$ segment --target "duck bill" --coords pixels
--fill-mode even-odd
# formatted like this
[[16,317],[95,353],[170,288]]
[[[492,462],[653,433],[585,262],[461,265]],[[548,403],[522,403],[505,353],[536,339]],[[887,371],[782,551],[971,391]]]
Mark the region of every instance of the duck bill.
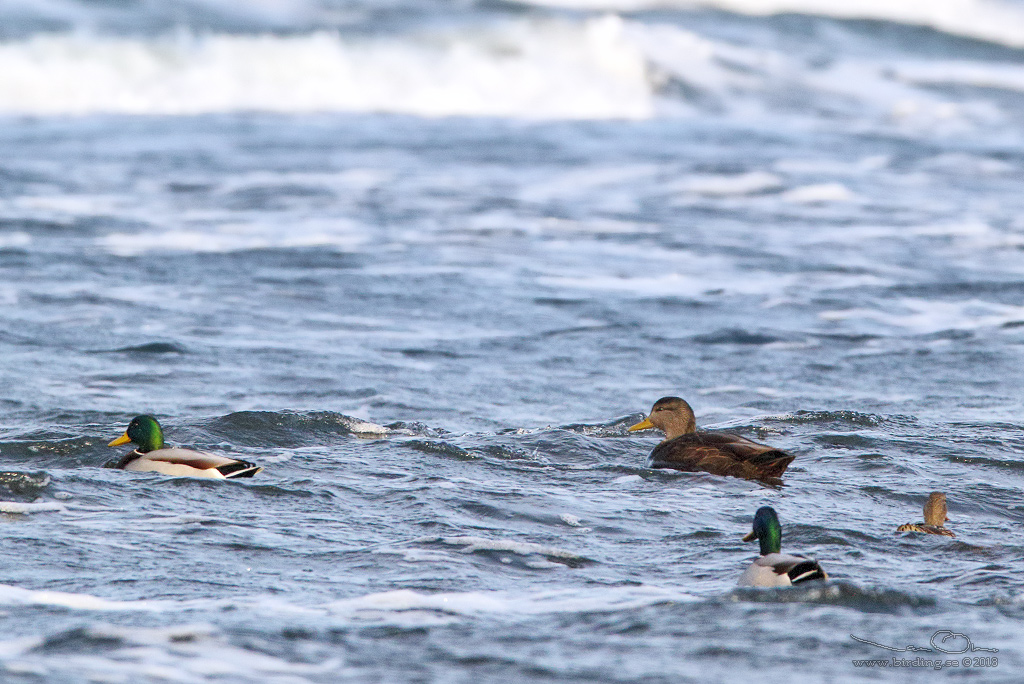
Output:
[[753,541],[758,538],[757,537],[756,532],[752,531],[746,535],[742,538],[742,541],[747,542]]
[[126,433],[110,442],[108,445],[110,447],[126,444],[131,442],[131,440],[126,431]]
[[650,421],[651,420],[645,418],[644,420],[627,428],[628,431],[633,432],[647,429],[651,429],[655,427]]

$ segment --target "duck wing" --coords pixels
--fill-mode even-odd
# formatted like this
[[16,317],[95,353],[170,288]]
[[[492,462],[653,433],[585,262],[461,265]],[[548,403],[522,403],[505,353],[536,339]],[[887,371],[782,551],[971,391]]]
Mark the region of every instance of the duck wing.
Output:
[[671,468],[687,471],[702,471],[714,474],[732,476],[750,479],[779,478],[796,456],[775,448],[757,443],[737,435],[725,433],[696,432],[679,436],[661,443],[651,452],[650,465],[656,468]]
[[828,576],[815,560],[793,554],[774,553],[759,557],[745,570],[737,583],[741,586],[756,586],[765,587],[788,586],[810,581],[827,580]]
[[[789,577],[792,584],[798,584],[807,581],[824,580],[828,579],[827,574],[815,560],[797,556],[792,564],[785,568],[785,574]],[[779,566],[775,566],[775,571],[779,572]]]
[[909,523],[900,526],[896,529],[896,533],[905,532],[915,532],[952,537],[955,538],[955,534],[945,527],[930,525],[923,523]]
[[244,460],[230,458],[211,453],[179,448],[167,448],[147,452],[127,464],[124,468],[132,470],[151,470],[168,474],[231,478],[251,477],[262,469],[255,464]]

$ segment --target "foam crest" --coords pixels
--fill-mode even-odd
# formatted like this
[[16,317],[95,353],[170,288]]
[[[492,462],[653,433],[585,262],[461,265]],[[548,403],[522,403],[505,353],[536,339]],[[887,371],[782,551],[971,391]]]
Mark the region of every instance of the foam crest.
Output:
[[174,603],[166,601],[123,601],[111,600],[87,594],[53,591],[33,591],[9,585],[0,585],[0,605],[18,605],[49,606],[88,611],[105,611],[145,612],[160,611],[171,607]]
[[[679,102],[663,100],[664,110],[723,112],[739,118],[762,119],[777,112],[800,118],[821,113],[831,117],[837,113],[925,132],[962,130],[964,125],[1000,123],[1006,118],[998,106],[986,100],[952,100],[926,87],[938,83],[993,85],[1015,89],[1019,82],[1019,67],[989,63],[969,64],[948,60],[900,62],[892,59],[838,58],[824,66],[775,50],[714,41],[676,26],[628,23],[626,32],[649,61],[653,81],[665,96],[680,86],[685,94]],[[718,188],[713,177],[693,180],[694,191],[708,195],[724,195],[775,189],[777,182],[769,173],[751,174],[728,179],[732,185]],[[811,108],[787,106],[786,101],[813,103]]]
[[354,250],[368,241],[366,235],[360,231],[355,223],[341,220],[311,220],[294,222],[287,233],[283,233],[277,225],[262,223],[230,223],[198,228],[182,227],[142,234],[134,233],[111,233],[97,238],[100,246],[116,256],[130,257],[155,252],[169,251],[219,253],[259,249],[317,247],[333,247],[342,251]]
[[913,298],[904,298],[895,302],[891,310],[861,308],[827,311],[818,314],[822,319],[830,321],[867,320],[893,327],[906,329],[916,334],[925,334],[948,330],[975,330],[1012,324],[1024,319],[1024,306],[1020,306],[987,302],[975,299],[963,301],[936,301]]
[[740,196],[780,189],[783,183],[781,178],[774,174],[760,171],[754,171],[746,173],[734,175],[712,174],[693,176],[680,183],[680,189],[691,193],[714,197]]
[[[812,120],[819,114],[865,119],[928,133],[962,131],[965,125],[989,127],[1007,122],[1001,104],[981,97],[965,100],[937,92],[932,86],[949,84],[1024,90],[1024,72],[1018,65],[982,62],[839,58],[822,65],[782,51],[711,39],[673,25],[632,21],[609,15],[585,20],[552,19],[510,20],[440,32],[352,39],[333,32],[289,35],[178,35],[155,38],[48,34],[0,45],[0,114],[81,115],[100,113],[171,115],[248,111],[292,113],[333,112],[383,112],[425,116],[489,116],[524,119],[645,119],[657,116],[714,114],[761,120],[773,114]],[[732,177],[694,177],[679,190],[705,196],[728,196],[780,190],[778,177],[765,171]],[[187,248],[201,241],[196,232],[179,228],[154,237],[165,248]],[[223,251],[226,238],[206,242],[212,251]],[[57,204],[52,211],[82,210]],[[255,237],[249,246],[260,247],[263,237]]]
[[[772,293],[778,294],[797,282],[798,278],[794,274],[748,273],[743,281],[723,275],[726,271],[709,266],[705,268],[696,267],[693,273],[682,273],[676,272],[658,276],[585,275],[545,276],[538,278],[539,283],[553,288],[595,292],[614,292],[629,296],[651,297],[678,296],[695,297],[709,292],[718,291],[742,295],[762,295]],[[722,268],[733,268],[730,263]]]
[[475,616],[487,614],[497,614],[527,616],[560,613],[587,612],[614,612],[670,602],[692,602],[698,598],[681,591],[646,585],[628,587],[604,587],[597,591],[563,590],[546,591],[529,594],[518,594],[510,592],[450,592],[431,594],[420,593],[410,590],[399,590],[368,595],[336,602],[328,606],[332,613],[357,614],[369,611],[384,611],[397,614],[407,611],[437,611],[464,616]]
[[463,546],[462,552],[468,554],[480,551],[506,551],[520,555],[537,555],[565,559],[583,559],[584,557],[569,551],[553,547],[527,542],[521,542],[505,539],[492,539],[470,536],[457,536],[455,537],[427,537],[417,541],[427,542],[438,541],[448,545]]
[[64,506],[56,502],[30,502],[32,503],[9,501],[0,501],[0,512],[11,514],[29,514],[43,512],[62,512],[66,510]]
[[906,82],[921,85],[961,85],[982,88],[989,88],[1024,92],[1024,67],[1018,64],[1003,63],[956,61],[945,61],[937,63],[923,62],[910,62],[897,65],[895,70],[897,77]]
[[405,622],[411,611],[430,622],[429,612],[469,617],[487,614],[500,614],[524,616],[561,613],[606,611],[611,612],[671,602],[688,602],[698,600],[694,595],[679,590],[650,585],[605,587],[597,591],[570,589],[522,593],[497,591],[422,593],[410,590],[397,590],[341,599],[325,605],[307,607],[264,596],[226,599],[178,601],[170,600],[113,600],[87,594],[53,591],[33,591],[9,585],[0,585],[0,605],[58,607],[75,611],[107,613],[179,613],[242,609],[266,616],[284,616],[326,614],[363,621],[367,619]]
[[851,0],[840,2],[833,0],[524,0],[529,4],[553,7],[623,11],[671,7],[681,9],[702,7],[755,16],[767,16],[783,14],[803,14],[845,19],[861,19],[887,21],[928,27],[945,33],[1013,46],[1024,46],[1024,11],[1018,6],[995,0]]
[[501,116],[541,119],[645,118],[652,114],[652,95],[642,54],[624,37],[623,22],[615,16],[576,23],[553,21],[507,21],[482,29],[389,38],[350,39],[330,32],[288,36],[262,35],[180,35],[155,39],[100,37],[84,35],[44,35],[0,45],[0,113],[53,115],[105,113],[154,114],[191,114],[253,110],[279,112],[389,112],[428,116]]

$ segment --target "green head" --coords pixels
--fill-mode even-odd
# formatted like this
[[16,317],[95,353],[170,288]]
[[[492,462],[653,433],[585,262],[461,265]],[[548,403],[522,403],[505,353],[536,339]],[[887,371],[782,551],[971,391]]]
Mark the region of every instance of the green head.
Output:
[[753,531],[743,538],[744,541],[751,541],[755,538],[759,540],[761,555],[780,552],[781,544],[781,528],[777,514],[773,508],[766,506],[761,508],[756,512],[753,523]]
[[130,423],[124,435],[110,442],[107,446],[117,446],[131,442],[137,445],[139,451],[144,453],[161,449],[164,444],[162,430],[156,419],[148,415],[141,415],[134,418]]

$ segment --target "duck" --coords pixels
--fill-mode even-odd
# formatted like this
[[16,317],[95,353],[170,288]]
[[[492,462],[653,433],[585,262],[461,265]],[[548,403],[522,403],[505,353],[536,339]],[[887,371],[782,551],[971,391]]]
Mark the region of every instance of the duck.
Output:
[[944,536],[955,537],[954,533],[945,527],[943,523],[949,520],[947,513],[946,497],[944,493],[936,491],[930,493],[929,497],[924,506],[924,523],[910,523],[899,526],[895,533],[906,532],[914,532]]
[[139,415],[132,419],[123,435],[110,442],[108,446],[113,447],[129,443],[137,445],[135,449],[120,459],[113,467],[125,470],[158,472],[166,475],[177,476],[229,479],[251,477],[263,469],[252,462],[184,448],[165,447],[162,428],[155,417],[148,415]]
[[764,506],[757,510],[754,517],[752,531],[742,538],[746,542],[756,539],[760,542],[760,556],[742,573],[738,581],[738,586],[767,587],[782,587],[813,581],[823,581],[828,579],[828,575],[815,560],[799,555],[781,553],[781,526],[776,512],[771,506]]
[[718,475],[760,480],[778,480],[795,457],[779,449],[754,442],[738,435],[726,433],[698,431],[693,410],[686,401],[678,397],[663,397],[654,404],[648,417],[627,429],[630,432],[657,428],[665,433],[665,439],[654,448],[650,455],[650,468],[671,468],[684,471],[702,471]]

